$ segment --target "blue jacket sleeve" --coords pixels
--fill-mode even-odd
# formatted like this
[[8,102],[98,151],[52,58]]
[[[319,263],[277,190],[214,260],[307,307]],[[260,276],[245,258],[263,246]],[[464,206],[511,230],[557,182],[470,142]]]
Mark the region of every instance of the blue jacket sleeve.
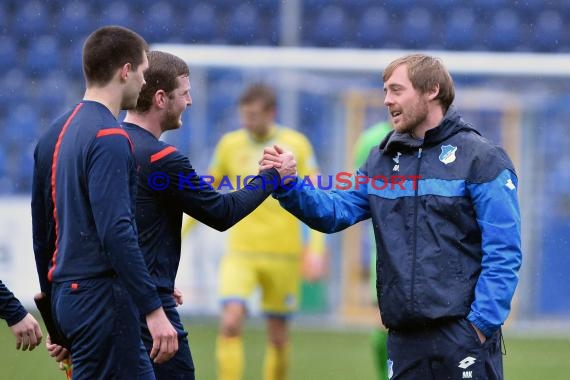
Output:
[[312,229],[326,233],[332,233],[340,231],[361,221],[370,218],[371,214],[367,191],[367,185],[352,183],[346,186],[337,185],[334,190],[327,192],[305,184],[301,182],[295,181],[285,186],[285,189],[280,189],[273,193],[273,197],[279,201],[280,205]]
[[128,140],[120,135],[110,135],[100,138],[96,138],[92,146],[88,163],[87,185],[89,190],[90,202],[98,235],[112,267],[124,284],[138,307],[141,314],[147,314],[161,306],[156,288],[150,276],[142,253],[138,244],[138,236],[135,223],[134,208],[134,199],[136,188],[136,176],[134,160]]
[[21,321],[28,313],[19,301],[7,287],[0,280],[0,318],[6,320],[9,327]]
[[242,189],[229,193],[221,194],[210,185],[208,176],[198,176],[187,158],[179,153],[168,160],[161,169],[167,172],[170,182],[169,191],[164,194],[175,200],[184,212],[203,223],[220,231],[226,230],[237,223],[250,213],[264,201],[278,185],[280,180],[279,173],[274,169],[267,170],[254,177]]
[[482,269],[476,285],[474,301],[471,306],[471,310],[467,318],[487,336],[491,336],[505,321],[509,313],[514,292],[518,282],[518,272],[522,262],[520,220],[520,214],[517,196],[518,181],[514,172],[506,168],[494,180],[484,183],[469,184],[468,189],[472,198],[478,222],[482,235]]

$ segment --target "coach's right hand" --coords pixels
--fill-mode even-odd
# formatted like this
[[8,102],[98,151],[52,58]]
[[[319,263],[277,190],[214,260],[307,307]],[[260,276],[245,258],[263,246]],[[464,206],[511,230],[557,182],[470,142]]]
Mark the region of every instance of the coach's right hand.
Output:
[[153,345],[150,353],[150,357],[154,362],[158,364],[166,362],[174,356],[178,349],[178,334],[166,316],[162,307],[160,307],[146,315],[146,320],[148,328],[153,339]]

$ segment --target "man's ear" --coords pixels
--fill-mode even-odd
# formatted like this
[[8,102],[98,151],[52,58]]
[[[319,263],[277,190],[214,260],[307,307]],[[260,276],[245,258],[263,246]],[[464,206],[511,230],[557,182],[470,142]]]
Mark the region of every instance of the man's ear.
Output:
[[440,86],[441,85],[437,84],[429,91],[428,92],[428,99],[430,100],[434,100],[439,94]]
[[165,107],[166,103],[166,99],[168,96],[164,90],[157,90],[154,95],[154,102],[157,106],[157,107],[161,108]]
[[121,80],[126,81],[128,78],[129,72],[130,72],[132,67],[131,63],[126,63],[121,67],[120,72],[120,76]]

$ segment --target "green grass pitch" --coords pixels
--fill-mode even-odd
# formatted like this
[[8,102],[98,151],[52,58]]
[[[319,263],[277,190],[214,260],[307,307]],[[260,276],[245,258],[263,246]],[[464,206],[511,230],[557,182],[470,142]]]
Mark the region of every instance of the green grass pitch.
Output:
[[[375,380],[368,331],[361,329],[326,329],[314,327],[309,328],[294,322],[292,330],[292,354],[290,380],[333,380],[339,379],[363,380]],[[504,358],[505,372],[505,379],[528,380],[565,380],[570,378],[570,337],[558,338],[512,336],[507,331],[505,338],[507,354]],[[15,351],[15,341],[10,331],[5,325],[0,327],[0,379],[20,380],[64,380],[65,376],[48,355],[43,344],[32,352]],[[197,380],[215,380],[215,369],[214,350],[217,331],[217,321],[200,319],[199,321],[186,321],[185,325],[189,331],[191,348],[197,369]],[[260,379],[265,339],[263,328],[256,323],[249,323],[246,329],[245,343],[246,351],[246,368],[245,379],[250,380]]]

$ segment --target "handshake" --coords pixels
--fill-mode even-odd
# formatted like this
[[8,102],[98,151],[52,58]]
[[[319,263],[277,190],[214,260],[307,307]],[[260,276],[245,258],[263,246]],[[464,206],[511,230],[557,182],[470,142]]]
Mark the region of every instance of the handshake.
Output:
[[287,152],[277,145],[272,146],[274,147],[268,147],[264,148],[263,156],[259,163],[259,171],[275,168],[278,172],[281,178],[283,179],[282,184],[288,184],[296,178],[297,174],[297,164],[294,156],[292,152]]

